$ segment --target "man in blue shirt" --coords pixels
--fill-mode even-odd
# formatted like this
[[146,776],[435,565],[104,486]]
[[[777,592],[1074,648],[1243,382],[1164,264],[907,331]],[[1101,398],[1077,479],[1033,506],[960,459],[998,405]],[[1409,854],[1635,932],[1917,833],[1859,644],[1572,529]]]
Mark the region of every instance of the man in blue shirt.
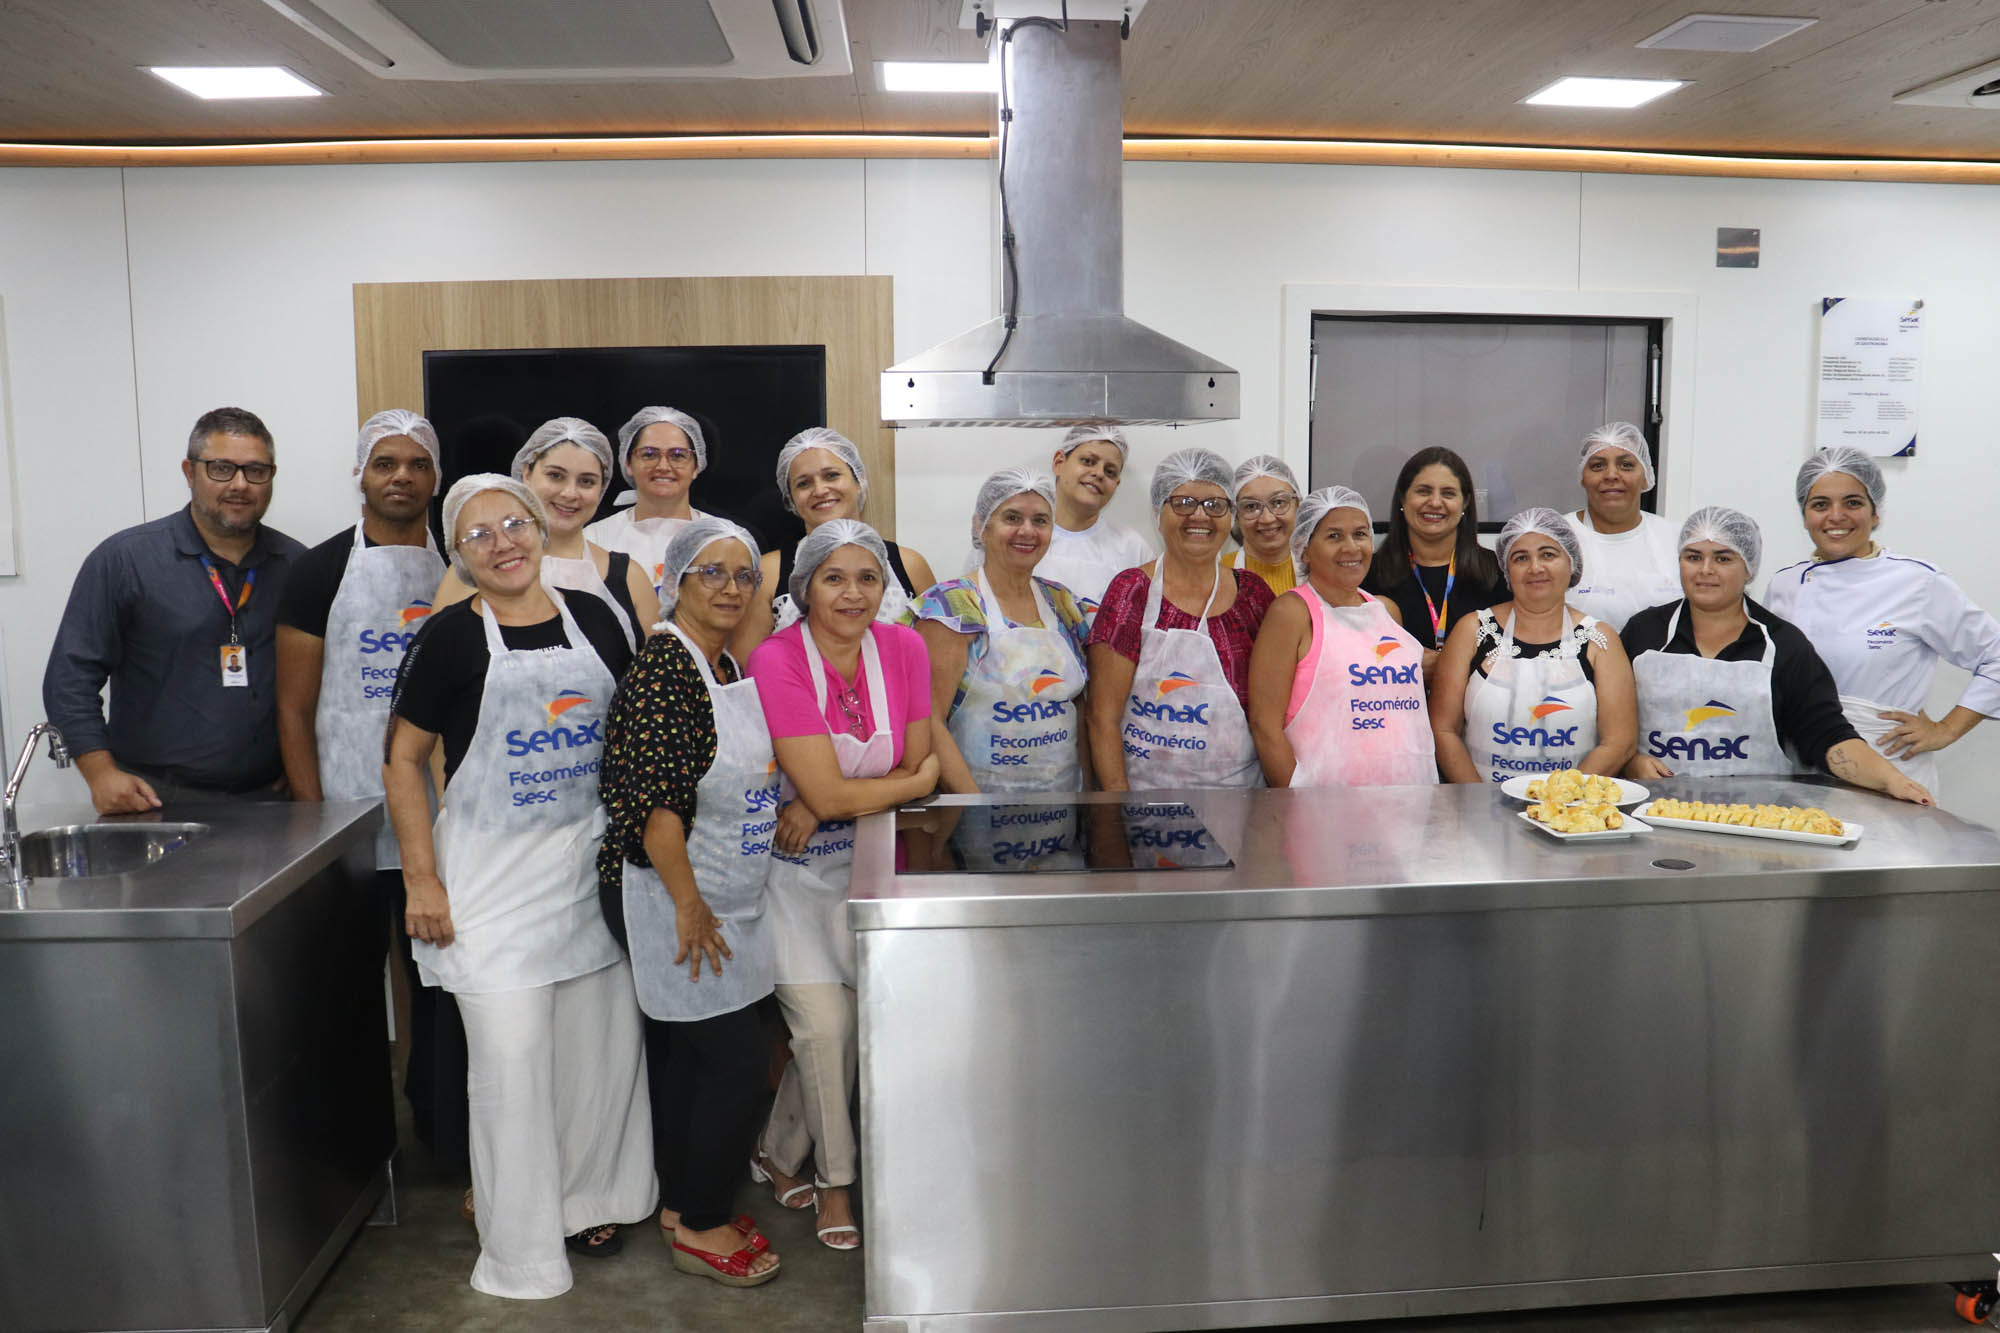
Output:
[[[196,421],[181,469],[190,491],[189,505],[171,515],[116,533],[93,550],[80,568],[45,670],[43,693],[47,717],[63,734],[101,814],[128,813],[158,808],[164,800],[273,793],[283,786],[275,715],[275,620],[288,571],[304,547],[261,522],[272,497],[275,468],[272,435],[256,415],[238,408],[217,408]],[[111,690],[108,722],[100,698],[107,682]]]

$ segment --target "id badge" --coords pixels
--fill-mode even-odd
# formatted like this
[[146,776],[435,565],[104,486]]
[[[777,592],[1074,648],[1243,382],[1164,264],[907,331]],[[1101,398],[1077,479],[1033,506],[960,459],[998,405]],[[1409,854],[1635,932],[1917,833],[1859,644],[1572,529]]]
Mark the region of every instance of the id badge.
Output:
[[221,683],[225,687],[248,687],[247,648],[240,644],[224,644],[220,650]]

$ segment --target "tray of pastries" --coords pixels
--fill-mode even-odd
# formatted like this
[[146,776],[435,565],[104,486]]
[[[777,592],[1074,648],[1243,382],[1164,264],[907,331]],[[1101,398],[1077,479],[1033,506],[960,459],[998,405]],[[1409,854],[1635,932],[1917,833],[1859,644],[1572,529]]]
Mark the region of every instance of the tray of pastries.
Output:
[[1654,799],[1634,812],[1655,825],[1696,831],[1838,846],[1854,843],[1862,836],[1863,828],[1859,823],[1841,820],[1816,807],[1710,803],[1662,797]]
[[1650,791],[1641,784],[1615,777],[1587,774],[1573,768],[1537,776],[1517,775],[1501,784],[1502,794],[1524,802],[1560,805],[1578,804],[1628,806],[1647,800]]
[[1647,826],[1608,802],[1567,804],[1539,802],[1516,814],[1543,832],[1564,840],[1610,840],[1627,838],[1647,830]]

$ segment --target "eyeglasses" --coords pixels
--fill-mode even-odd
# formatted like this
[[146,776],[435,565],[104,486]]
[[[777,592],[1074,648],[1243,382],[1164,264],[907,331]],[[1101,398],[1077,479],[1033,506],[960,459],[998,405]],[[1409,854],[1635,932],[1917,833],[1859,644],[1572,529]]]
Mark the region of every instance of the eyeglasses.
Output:
[[656,464],[664,460],[677,469],[691,464],[695,459],[695,455],[690,449],[682,447],[671,447],[664,449],[653,446],[641,446],[634,451],[632,458],[636,463]]
[[1292,514],[1298,505],[1298,495],[1289,493],[1275,496],[1268,501],[1244,500],[1237,505],[1237,512],[1242,519],[1254,521],[1267,512],[1275,518],[1282,519]]
[[240,471],[248,482],[254,485],[268,484],[273,478],[276,470],[275,464],[261,462],[239,463],[224,459],[199,459],[208,478],[213,481],[225,483],[233,480]]
[[1231,513],[1232,503],[1228,498],[1216,496],[1202,498],[1175,495],[1168,497],[1167,504],[1176,515],[1185,516],[1193,514],[1198,507],[1211,517],[1221,517]]
[[688,568],[685,575],[697,578],[703,588],[711,592],[719,591],[733,581],[738,591],[748,593],[758,588],[763,581],[761,571],[757,569],[744,569],[731,572],[721,565],[712,563]]
[[483,550],[491,545],[497,536],[504,535],[512,544],[524,541],[529,530],[537,527],[532,519],[517,514],[501,520],[497,528],[475,527],[470,529],[459,538],[458,545],[461,549]]
[[861,700],[858,687],[849,685],[834,696],[837,704],[847,719],[850,732],[858,738],[867,738],[871,734],[869,721],[861,711]]

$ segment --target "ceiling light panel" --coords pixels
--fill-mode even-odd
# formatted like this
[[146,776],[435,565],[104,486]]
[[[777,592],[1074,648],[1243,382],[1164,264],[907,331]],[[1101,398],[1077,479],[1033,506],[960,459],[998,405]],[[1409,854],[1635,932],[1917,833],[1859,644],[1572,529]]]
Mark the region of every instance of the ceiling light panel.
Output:
[[148,67],[151,73],[193,95],[206,100],[231,100],[320,97],[324,92],[283,67]]
[[888,91],[935,93],[975,93],[994,95],[997,91],[997,76],[992,62],[942,61],[877,61],[876,66],[881,87]]
[[1816,23],[1818,19],[1765,16],[1698,13],[1689,15],[1635,44],[1642,48],[1720,53],[1745,53],[1758,50]]
[[1685,85],[1685,81],[1600,77],[1566,76],[1522,100],[1527,105],[1629,109],[1652,101]]

